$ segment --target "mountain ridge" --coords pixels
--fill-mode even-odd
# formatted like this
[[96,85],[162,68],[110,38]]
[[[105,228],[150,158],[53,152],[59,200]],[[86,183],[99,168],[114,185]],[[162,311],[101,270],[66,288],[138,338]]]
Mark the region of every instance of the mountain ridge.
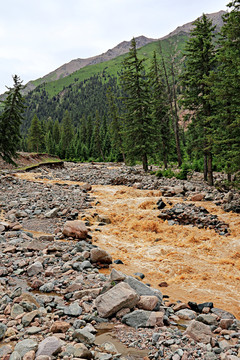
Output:
[[[56,69],[42,77],[38,79],[30,81],[27,83],[24,91],[24,95],[35,89],[40,84],[46,83],[60,79],[70,75],[76,71],[81,69],[87,66],[101,63],[115,58],[128,52],[131,44],[131,40],[129,41],[123,41],[114,47],[99,55],[87,58],[80,58],[74,59],[69,62],[62,65]],[[193,29],[195,20],[178,27],[167,35],[163,37],[156,39],[146,37],[143,35],[136,37],[135,36],[137,48],[140,48],[152,42],[166,39],[175,35],[183,33],[184,34],[189,35],[191,30]],[[222,16],[227,12],[220,9],[220,11],[205,15],[213,21],[213,25],[216,25],[216,32],[219,31],[223,24]]]

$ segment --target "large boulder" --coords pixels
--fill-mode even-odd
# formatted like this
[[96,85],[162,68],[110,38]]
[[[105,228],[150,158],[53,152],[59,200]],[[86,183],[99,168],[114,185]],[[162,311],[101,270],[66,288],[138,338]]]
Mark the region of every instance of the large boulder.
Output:
[[201,322],[194,320],[192,320],[184,333],[184,335],[187,335],[197,342],[205,343],[206,344],[210,342],[212,335],[212,333],[209,326]]
[[107,264],[111,264],[112,262],[112,258],[110,254],[108,254],[108,252],[102,249],[98,248],[92,248],[90,252],[90,259],[92,263],[98,263]]
[[76,220],[72,221],[67,221],[64,226],[63,233],[65,236],[70,237],[81,239],[85,239],[87,237],[88,233],[88,231],[86,227],[84,222],[79,220]]
[[38,349],[36,354],[36,358],[41,355],[46,355],[51,356],[61,351],[62,345],[63,347],[63,342],[56,337],[54,336],[49,336],[39,343]]
[[109,290],[105,293],[100,295],[96,298],[95,302],[98,312],[101,317],[107,318],[116,313],[123,308],[133,308],[137,304],[139,300],[139,296],[127,283],[121,282]]
[[27,353],[32,350],[36,351],[38,347],[38,344],[36,340],[32,339],[26,339],[17,343],[14,349],[15,353],[16,352],[22,357]]
[[136,291],[139,296],[144,296],[142,295],[149,296],[157,296],[160,302],[162,302],[162,298],[163,298],[162,294],[159,290],[153,289],[143,283],[135,278],[128,276],[125,280],[126,284],[127,282],[129,286]]
[[146,327],[153,327],[157,326],[161,327],[165,325],[163,321],[164,317],[164,313],[162,312],[154,312],[142,310],[136,310],[126,315],[122,318],[122,322],[127,325],[135,328]]

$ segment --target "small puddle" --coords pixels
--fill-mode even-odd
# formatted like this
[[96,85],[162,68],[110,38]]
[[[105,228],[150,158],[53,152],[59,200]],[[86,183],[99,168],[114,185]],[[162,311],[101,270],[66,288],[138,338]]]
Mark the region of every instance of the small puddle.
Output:
[[148,350],[144,349],[144,350],[137,349],[132,347],[128,347],[124,344],[118,340],[117,336],[113,333],[114,328],[114,324],[107,324],[103,323],[99,328],[98,326],[98,332],[96,336],[95,343],[96,345],[100,346],[105,343],[108,342],[113,344],[117,350],[118,352],[122,354],[122,356],[127,356],[129,360],[138,360],[142,359],[148,355]]

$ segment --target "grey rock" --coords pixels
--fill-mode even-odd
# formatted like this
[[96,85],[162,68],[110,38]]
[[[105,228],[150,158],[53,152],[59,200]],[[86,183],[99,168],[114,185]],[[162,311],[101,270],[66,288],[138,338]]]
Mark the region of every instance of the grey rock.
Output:
[[63,312],[64,310],[64,314],[69,316],[76,317],[82,314],[82,307],[79,306],[78,302],[75,302],[73,303],[69,306],[68,307],[64,307]]
[[38,347],[38,344],[36,340],[30,339],[26,339],[17,343],[14,349],[14,351],[16,351],[22,357],[28,352],[32,350],[36,351]]
[[9,360],[21,360],[21,356],[20,355],[17,351],[13,351],[11,355]]
[[22,317],[22,323],[24,327],[28,326],[32,321],[35,317],[39,315],[39,311],[37,310],[33,310],[35,311],[32,311],[26,314]]
[[14,290],[10,296],[12,300],[13,299],[22,295],[22,289],[23,288],[19,287],[15,289]]
[[140,281],[134,278],[135,277],[128,276],[125,280],[125,282],[129,284],[129,286],[137,292],[140,296],[144,295],[157,296],[162,303],[162,294],[159,290],[153,289],[149,287]]
[[16,303],[14,304],[13,305],[11,309],[11,317],[15,319],[17,316],[25,312],[24,311],[24,310],[22,306]]
[[9,345],[4,345],[0,347],[0,358],[1,360],[4,356],[12,353],[12,347]]
[[7,326],[4,324],[0,324],[0,340],[3,338],[7,329]]
[[57,216],[57,214],[59,210],[59,208],[54,208],[49,211],[45,213],[45,217],[48,218],[52,218],[56,216]]
[[50,283],[47,283],[43,285],[38,289],[43,292],[48,292],[46,293],[51,292],[52,292],[54,288],[54,283],[52,282],[48,282]]
[[72,336],[73,336],[73,338],[78,340],[86,344],[93,344],[95,340],[95,336],[87,330],[84,327],[83,329],[79,329],[75,330]]
[[141,310],[137,310],[123,316],[122,321],[123,323],[127,325],[135,328],[146,327],[151,313],[150,311]]
[[208,325],[217,325],[218,323],[216,319],[216,316],[209,314],[201,314],[197,316],[196,320]]
[[116,269],[113,268],[110,274],[110,281],[123,281],[126,277],[126,275],[121,272],[116,270]]
[[39,343],[38,349],[36,354],[36,358],[41,355],[44,355],[51,356],[60,352],[63,345],[63,342],[56,337],[54,336],[49,336]]
[[86,260],[81,263],[81,267],[82,271],[83,269],[92,268],[92,263],[91,265],[90,261]]
[[188,309],[182,309],[178,311],[174,314],[176,315],[181,319],[188,320],[192,320],[196,318],[196,316],[197,316],[195,311]]
[[235,319],[235,316],[229,312],[221,309],[216,308],[212,308],[211,311],[212,313],[216,315],[222,319]]
[[36,275],[43,272],[43,267],[40,261],[37,261],[31,265],[27,268],[27,272],[28,276],[31,276]]

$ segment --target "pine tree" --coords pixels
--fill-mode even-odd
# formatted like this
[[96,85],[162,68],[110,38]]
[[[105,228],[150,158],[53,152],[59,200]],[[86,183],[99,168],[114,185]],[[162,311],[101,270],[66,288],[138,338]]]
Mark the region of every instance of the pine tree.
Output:
[[40,120],[38,118],[36,114],[35,114],[33,118],[29,129],[27,138],[28,146],[29,150],[38,152],[41,151],[44,145],[44,136],[43,131]]
[[13,159],[16,157],[20,142],[21,137],[20,132],[20,126],[23,118],[24,106],[24,99],[21,93],[24,87],[19,77],[16,74],[13,78],[14,84],[13,88],[8,88],[7,95],[6,99],[2,102],[3,104],[3,110],[0,116],[0,157],[7,162],[16,165]]
[[66,158],[68,153],[68,147],[70,147],[70,145],[73,139],[74,131],[73,125],[69,112],[66,110],[61,124],[60,139],[59,151],[61,155],[62,158]]
[[186,45],[185,53],[186,57],[185,68],[182,77],[182,85],[184,89],[183,94],[183,104],[185,108],[193,112],[192,121],[192,129],[199,131],[195,131],[195,145],[197,145],[197,150],[200,151],[203,149],[204,161],[204,180],[213,186],[212,157],[212,148],[213,128],[210,120],[213,113],[213,108],[211,104],[212,89],[212,85],[210,82],[210,75],[215,65],[215,56],[213,40],[214,36],[213,32],[215,28],[212,24],[212,21],[203,14],[202,18],[198,19],[194,24],[195,26],[191,33],[190,38]]
[[122,125],[118,109],[114,95],[110,87],[109,87],[107,92],[108,108],[108,115],[110,123],[109,128],[111,143],[111,145],[114,151],[118,156],[119,152],[122,156],[124,163],[126,162],[123,144],[122,133]]
[[155,144],[153,140],[153,136],[155,132],[155,128],[150,115],[150,103],[147,79],[145,75],[144,63],[144,59],[139,59],[137,52],[135,39],[133,38],[128,56],[124,59],[121,79],[124,96],[123,99],[126,109],[124,125],[124,142],[126,151],[128,158],[141,160],[144,171],[148,171],[148,155],[152,154]]
[[215,141],[215,151],[218,153],[228,175],[228,179],[231,180],[231,175],[234,171],[239,170],[240,158],[240,1],[232,1],[227,6],[232,10],[223,17],[224,23],[221,32],[221,37],[219,43],[219,48],[217,53],[218,67],[215,80],[215,92],[218,112],[215,120],[216,124]]
[[103,144],[101,134],[101,123],[100,116],[98,110],[96,112],[94,128],[92,138],[92,145],[93,153],[95,158],[101,158],[104,162],[105,160],[103,150]]
[[169,108],[167,90],[163,82],[161,70],[157,61],[156,52],[154,52],[153,57],[152,63],[149,74],[151,91],[152,94],[151,99],[152,116],[156,125],[156,135],[159,134],[158,144],[162,157],[164,164],[165,169],[167,168],[168,160],[168,155],[170,144],[170,137],[169,114]]
[[[180,143],[179,124],[179,120],[177,104],[176,80],[174,65],[173,50],[171,44],[170,45],[171,53],[170,53],[167,61],[165,60],[162,49],[161,42],[159,42],[159,47],[164,75],[165,80],[167,88],[169,107],[170,105],[170,110],[173,130],[174,132],[175,141],[178,164],[179,168],[182,164],[182,156]],[[170,66],[170,71],[167,68],[166,64],[167,62]]]

